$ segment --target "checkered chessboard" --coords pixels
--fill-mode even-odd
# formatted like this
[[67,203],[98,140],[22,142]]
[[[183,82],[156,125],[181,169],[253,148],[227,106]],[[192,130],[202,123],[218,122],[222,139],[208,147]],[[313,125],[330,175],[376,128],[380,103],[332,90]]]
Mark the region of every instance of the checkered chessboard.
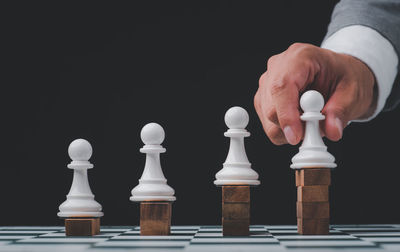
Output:
[[336,251],[400,251],[400,224],[388,225],[332,225],[330,235],[302,236],[297,234],[296,226],[271,226],[255,225],[250,227],[250,237],[222,237],[221,226],[172,226],[170,236],[140,236],[139,227],[132,227],[122,226],[110,227],[102,226],[101,234],[93,237],[65,237],[64,227],[0,227],[0,251],[39,251],[43,252],[50,251],[56,252],[69,251],[151,251],[217,251],[221,252],[252,251]]

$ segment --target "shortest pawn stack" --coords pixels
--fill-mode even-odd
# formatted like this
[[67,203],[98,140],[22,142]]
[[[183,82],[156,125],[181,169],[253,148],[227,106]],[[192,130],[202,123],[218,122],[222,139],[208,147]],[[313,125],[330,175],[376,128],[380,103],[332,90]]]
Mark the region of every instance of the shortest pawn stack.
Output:
[[92,154],[92,148],[89,142],[83,139],[75,139],[70,145],[68,149],[68,153],[72,161],[67,167],[74,170],[73,181],[66,200],[59,207],[59,211],[58,216],[65,219],[65,231],[67,236],[90,236],[100,234],[100,217],[104,216],[101,211],[102,207],[99,203],[95,201],[88,182],[87,170],[93,168],[93,164],[90,163],[89,160]]
[[163,174],[160,162],[160,153],[163,153],[167,150],[161,146],[161,145],[165,137],[165,133],[162,127],[156,123],[149,123],[142,128],[141,135],[141,139],[145,145],[139,151],[146,154],[145,168],[137,186],[131,191],[132,195],[129,200],[136,202],[140,202],[140,235],[169,235],[170,231],[172,210],[172,202],[176,200],[174,196],[174,189],[167,185],[167,181]]

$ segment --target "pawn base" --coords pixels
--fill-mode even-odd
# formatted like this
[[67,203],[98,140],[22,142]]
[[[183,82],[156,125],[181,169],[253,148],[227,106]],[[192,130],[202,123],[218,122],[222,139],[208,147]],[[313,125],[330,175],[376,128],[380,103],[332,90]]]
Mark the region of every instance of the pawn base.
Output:
[[65,219],[65,230],[66,236],[91,236],[98,235],[100,232],[100,218],[69,218]]
[[169,235],[170,233],[171,220],[172,206],[172,202],[140,202],[140,235]]

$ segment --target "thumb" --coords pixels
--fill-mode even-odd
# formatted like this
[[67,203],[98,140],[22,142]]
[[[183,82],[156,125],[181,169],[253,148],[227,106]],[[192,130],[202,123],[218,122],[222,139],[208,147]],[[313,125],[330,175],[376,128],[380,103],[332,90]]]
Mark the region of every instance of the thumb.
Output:
[[353,92],[347,88],[343,87],[339,84],[333,94],[329,99],[324,108],[322,112],[326,116],[323,126],[324,133],[327,138],[333,141],[337,141],[341,139],[343,134],[343,130],[347,125],[351,117],[350,113],[351,113],[354,97]]

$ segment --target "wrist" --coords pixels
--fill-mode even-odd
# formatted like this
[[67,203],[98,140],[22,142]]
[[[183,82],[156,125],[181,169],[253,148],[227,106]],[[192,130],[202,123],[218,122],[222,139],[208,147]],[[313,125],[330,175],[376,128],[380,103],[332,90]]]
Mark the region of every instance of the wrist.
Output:
[[374,114],[377,108],[378,95],[379,91],[374,73],[369,66],[359,59],[355,57],[348,55],[350,57],[356,62],[357,66],[356,67],[360,69],[354,73],[359,76],[356,80],[359,90],[362,95],[359,96],[363,98],[361,98],[360,103],[365,103],[365,110],[357,117],[353,119],[357,120],[361,120],[369,118]]
[[344,54],[339,54],[345,58],[345,75],[347,75],[346,79],[348,79],[350,84],[355,85],[356,94],[358,94],[353,98],[357,98],[358,109],[354,108],[355,112],[350,120],[362,120],[371,117],[375,112],[377,108],[377,103],[379,90],[377,85],[375,76],[373,72],[368,65],[361,60],[356,57],[350,55]]
[[[390,94],[396,76],[398,72],[398,66],[399,58],[392,44],[378,32],[371,28],[360,25],[353,25],[342,28],[327,38],[326,38],[321,47],[339,53],[341,53],[353,56],[366,65],[373,74],[374,78],[373,95],[371,93],[371,100],[369,108],[365,110],[365,114],[356,118],[363,118],[361,119],[354,119],[354,121],[359,122],[368,121],[374,118],[381,112],[385,105],[387,99]],[[371,113],[372,110],[373,112],[368,118],[366,115]],[[364,82],[359,84],[363,86]],[[362,102],[366,100],[358,100]]]

